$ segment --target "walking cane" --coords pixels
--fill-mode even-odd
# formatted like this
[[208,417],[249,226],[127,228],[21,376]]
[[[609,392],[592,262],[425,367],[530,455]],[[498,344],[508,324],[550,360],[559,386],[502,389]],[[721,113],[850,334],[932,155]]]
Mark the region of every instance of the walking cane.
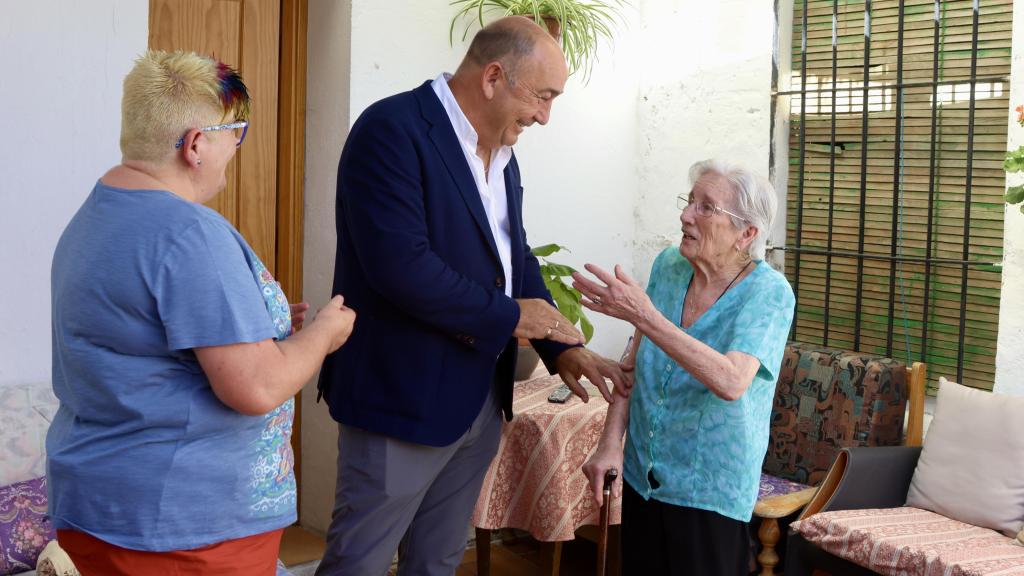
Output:
[[600,533],[598,543],[597,576],[605,576],[607,565],[608,542],[609,534],[610,516],[612,504],[611,489],[618,475],[618,470],[613,468],[605,472],[602,494],[602,504],[600,512]]

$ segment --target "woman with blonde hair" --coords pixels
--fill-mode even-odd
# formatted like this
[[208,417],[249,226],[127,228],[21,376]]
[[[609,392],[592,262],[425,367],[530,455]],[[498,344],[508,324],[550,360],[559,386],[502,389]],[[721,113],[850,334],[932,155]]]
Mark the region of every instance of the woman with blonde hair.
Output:
[[61,236],[52,264],[53,388],[61,403],[47,437],[50,514],[60,542],[83,575],[173,574],[274,575],[282,529],[296,520],[296,496],[290,443],[294,396],[313,375],[326,354],[341,346],[352,331],[355,315],[336,295],[301,332],[291,333],[303,320],[306,304],[290,306],[278,284],[240,234],[219,214],[203,205],[225,187],[225,170],[247,134],[250,99],[241,77],[226,64],[194,53],[149,51],[139,58],[123,84],[121,162],[103,175]]

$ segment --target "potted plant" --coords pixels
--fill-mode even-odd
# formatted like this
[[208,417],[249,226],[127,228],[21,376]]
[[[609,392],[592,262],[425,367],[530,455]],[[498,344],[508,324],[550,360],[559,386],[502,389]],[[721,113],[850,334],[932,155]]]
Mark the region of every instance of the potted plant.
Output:
[[584,80],[588,79],[600,38],[612,39],[619,8],[627,4],[626,0],[453,0],[449,3],[459,9],[451,21],[449,40],[453,42],[456,23],[469,17],[463,36],[464,41],[474,20],[483,26],[488,17],[497,18],[512,15],[526,16],[547,27],[552,36],[560,41],[568,63],[570,74],[582,69]]
[[[587,342],[593,336],[594,327],[585,315],[584,309],[580,302],[582,294],[566,281],[576,270],[570,266],[549,261],[548,257],[557,252],[569,249],[557,244],[548,244],[534,248],[530,251],[539,261],[542,278],[558,309],[570,322],[579,326]],[[520,339],[519,359],[517,363],[515,380],[525,380],[536,368],[539,357],[526,339]]]

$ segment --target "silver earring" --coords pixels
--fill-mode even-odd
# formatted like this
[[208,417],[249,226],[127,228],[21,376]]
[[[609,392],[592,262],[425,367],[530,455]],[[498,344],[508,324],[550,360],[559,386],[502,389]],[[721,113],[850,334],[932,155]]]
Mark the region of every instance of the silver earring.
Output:
[[202,161],[201,163],[201,160],[197,160],[197,165],[201,165]]

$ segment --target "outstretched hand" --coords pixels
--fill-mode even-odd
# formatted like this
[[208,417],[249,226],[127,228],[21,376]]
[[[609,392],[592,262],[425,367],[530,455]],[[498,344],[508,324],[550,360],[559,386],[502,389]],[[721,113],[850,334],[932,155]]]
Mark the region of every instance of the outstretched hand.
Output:
[[614,276],[596,265],[587,263],[584,268],[594,275],[600,282],[593,281],[579,272],[572,273],[573,287],[580,291],[585,298],[580,304],[591,310],[629,322],[636,326],[658,313],[644,289],[624,271],[620,265],[614,265]]
[[605,378],[611,379],[615,390],[625,389],[626,383],[625,378],[618,362],[604,358],[593,352],[584,348],[571,348],[562,352],[554,362],[559,375],[567,386],[584,402],[589,402],[589,395],[584,387],[579,382],[579,377],[584,376],[596,386],[607,402],[613,403],[615,399],[605,382]]

